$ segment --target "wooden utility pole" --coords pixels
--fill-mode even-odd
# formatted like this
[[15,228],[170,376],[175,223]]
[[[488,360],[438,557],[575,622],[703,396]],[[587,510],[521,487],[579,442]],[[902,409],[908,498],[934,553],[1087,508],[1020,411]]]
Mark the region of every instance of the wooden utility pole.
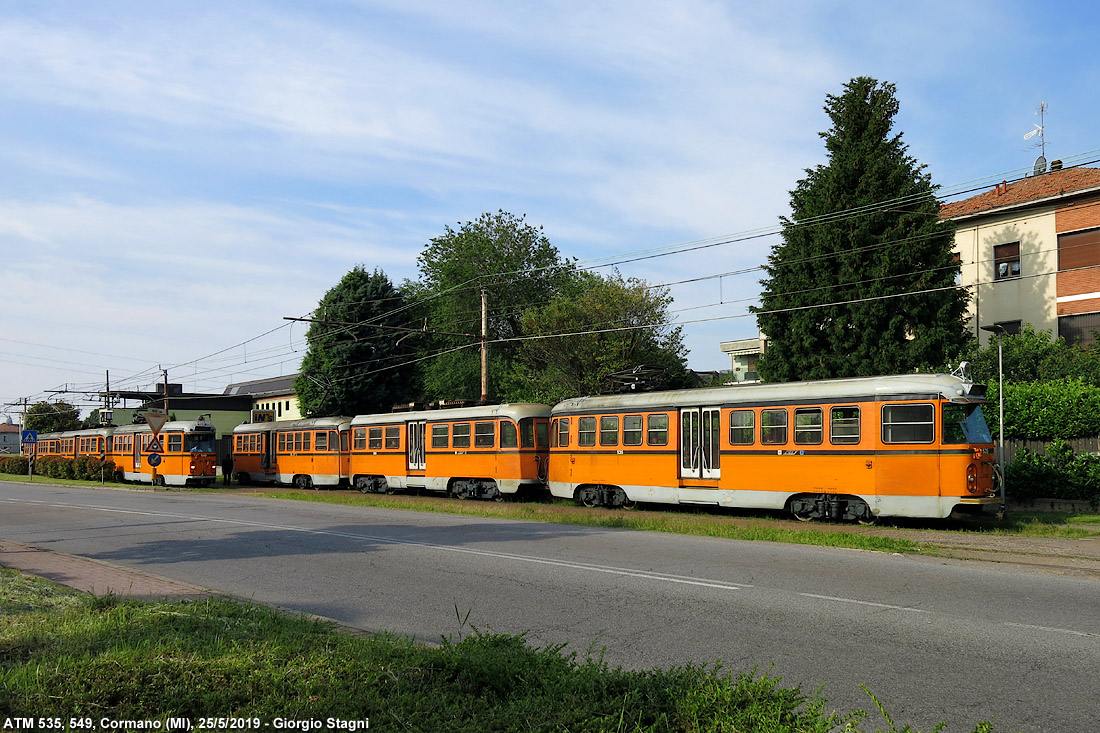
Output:
[[480,404],[488,404],[488,371],[487,348],[487,294],[484,285],[481,289],[481,389]]

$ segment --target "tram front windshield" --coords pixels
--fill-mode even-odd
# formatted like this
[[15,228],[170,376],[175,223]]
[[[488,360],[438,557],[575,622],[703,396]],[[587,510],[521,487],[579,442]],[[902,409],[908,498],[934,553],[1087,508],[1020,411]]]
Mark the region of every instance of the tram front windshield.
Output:
[[216,449],[215,444],[216,440],[214,434],[212,433],[193,433],[186,435],[186,448],[187,452],[215,452]]
[[943,444],[986,444],[994,442],[980,405],[976,404],[964,404],[946,403],[943,408]]

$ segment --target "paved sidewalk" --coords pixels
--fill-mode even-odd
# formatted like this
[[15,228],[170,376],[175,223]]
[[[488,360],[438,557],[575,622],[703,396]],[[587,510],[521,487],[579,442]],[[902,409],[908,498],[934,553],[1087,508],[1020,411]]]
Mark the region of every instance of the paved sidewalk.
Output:
[[22,544],[0,539],[0,566],[39,576],[76,589],[101,595],[113,594],[117,596],[147,600],[164,600],[200,599],[214,595],[211,591],[165,578],[128,569],[95,560],[38,549]]

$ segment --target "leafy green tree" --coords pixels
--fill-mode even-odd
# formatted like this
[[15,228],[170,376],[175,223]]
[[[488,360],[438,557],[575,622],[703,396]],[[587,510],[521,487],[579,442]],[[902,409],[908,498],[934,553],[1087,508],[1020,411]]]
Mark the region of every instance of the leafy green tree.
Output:
[[672,300],[666,289],[651,288],[638,279],[624,279],[618,274],[606,277],[587,272],[578,272],[572,283],[558,297],[546,304],[527,309],[520,324],[525,333],[550,337],[529,339],[522,342],[507,382],[507,398],[514,401],[533,401],[553,404],[567,397],[605,392],[610,388],[608,376],[643,365],[655,371],[647,380],[649,386],[655,388],[687,387],[691,380],[685,364],[686,353],[680,327],[670,327],[668,309]]
[[[1024,324],[1019,333],[1003,337],[1003,360],[1004,380],[1009,383],[1038,382],[1066,379],[1077,379],[1091,385],[1100,386],[1100,350],[1094,347],[1067,343],[1063,337],[1056,338],[1048,331],[1036,331],[1032,324]],[[971,362],[971,375],[975,381],[990,384],[998,382],[998,338],[994,335],[983,348],[974,340],[960,354],[958,361],[965,360]]]
[[[481,393],[480,370],[481,291],[485,290],[488,306],[488,331],[490,342],[523,336],[522,316],[526,309],[550,301],[569,280],[574,266],[564,260],[539,228],[509,213],[500,210],[494,214],[487,213],[454,229],[447,225],[444,234],[431,240],[419,256],[420,281],[409,289],[421,303],[436,356],[422,362],[423,388],[428,399],[477,399]],[[498,396],[500,380],[510,370],[518,345],[514,340],[491,345],[489,367],[491,396]]]
[[79,415],[79,410],[71,404],[64,401],[52,402],[41,401],[29,407],[26,413],[24,423],[25,429],[43,432],[53,432],[79,429],[82,425]]
[[411,401],[415,395],[415,370],[411,363],[415,358],[416,341],[423,337],[403,295],[379,269],[369,274],[362,265],[357,265],[321,298],[306,336],[308,347],[295,386],[302,412],[311,417],[360,414],[389,411],[394,404]]
[[959,268],[952,255],[953,223],[939,221],[934,184],[892,128],[898,109],[894,85],[861,76],[848,82],[839,96],[829,95],[824,108],[833,125],[823,133],[829,163],[808,170],[791,193],[791,218],[783,218],[783,240],[769,255],[757,324],[771,341],[757,368],[766,382],[901,373],[942,363],[958,353],[968,337],[962,323],[968,294],[953,284]]

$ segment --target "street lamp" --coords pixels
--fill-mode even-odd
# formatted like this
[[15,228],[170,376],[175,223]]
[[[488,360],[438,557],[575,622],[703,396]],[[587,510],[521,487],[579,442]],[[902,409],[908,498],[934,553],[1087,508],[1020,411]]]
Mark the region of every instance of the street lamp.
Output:
[[987,326],[980,326],[980,330],[998,334],[998,371],[999,423],[999,437],[998,463],[1000,470],[1000,492],[1001,496],[1000,517],[1004,518],[1006,511],[1005,488],[1006,481],[1004,447],[1004,394],[1003,371],[1003,338],[1006,333],[1005,328],[1000,323]]

